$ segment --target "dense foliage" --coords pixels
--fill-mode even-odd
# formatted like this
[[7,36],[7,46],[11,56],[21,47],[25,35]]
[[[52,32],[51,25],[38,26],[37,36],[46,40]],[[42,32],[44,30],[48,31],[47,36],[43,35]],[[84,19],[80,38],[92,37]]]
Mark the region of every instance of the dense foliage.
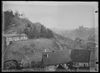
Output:
[[12,23],[12,19],[14,16],[12,11],[5,11],[4,14],[4,31],[7,30]]
[[20,18],[19,14],[20,15],[18,12],[13,13],[13,11],[5,11],[4,14],[4,32],[11,32],[12,34],[13,31],[19,33],[25,33],[28,37],[29,39],[38,38],[42,38],[40,37],[45,38],[52,38],[53,36],[53,32],[49,29],[48,29],[45,27],[40,23],[33,23],[29,20],[26,18]]
[[24,33],[27,34],[27,35],[29,39],[38,38],[42,38],[40,37],[45,38],[53,38],[53,32],[51,30],[47,29],[42,25],[41,26],[40,30],[37,30],[38,27],[34,27],[34,25],[28,24],[24,30]]

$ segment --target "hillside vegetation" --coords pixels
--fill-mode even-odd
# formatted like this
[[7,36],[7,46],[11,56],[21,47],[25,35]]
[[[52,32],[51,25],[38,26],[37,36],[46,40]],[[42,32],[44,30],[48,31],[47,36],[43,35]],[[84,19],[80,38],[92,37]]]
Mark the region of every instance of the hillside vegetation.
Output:
[[26,18],[21,18],[18,16],[19,15],[15,13],[14,15],[12,11],[5,11],[4,14],[4,21],[5,19],[4,28],[4,33],[6,33],[11,34],[15,32],[20,34],[21,33],[25,33],[28,37],[30,39],[42,37],[47,38],[52,38],[53,36],[53,32],[47,28],[45,27],[41,24],[37,22],[38,23],[33,23],[29,20]]
[[98,38],[98,28],[91,28],[80,26],[81,27],[71,30],[59,31],[61,30],[57,31],[59,30],[56,31],[56,28],[54,31],[58,34],[63,35],[61,36],[67,37],[74,40],[77,38],[83,39],[84,40],[88,40],[89,37],[94,37],[95,35],[95,41],[99,40],[98,39],[97,36]]

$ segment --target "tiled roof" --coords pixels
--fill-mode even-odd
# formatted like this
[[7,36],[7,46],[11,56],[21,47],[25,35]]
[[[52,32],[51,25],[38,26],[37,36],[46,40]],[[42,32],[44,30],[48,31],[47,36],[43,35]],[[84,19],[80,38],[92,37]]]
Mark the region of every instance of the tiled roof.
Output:
[[90,58],[90,51],[88,50],[83,50],[85,49],[81,50],[76,49],[72,50],[71,54],[71,58],[73,62],[89,62]]
[[43,55],[43,59],[44,65],[54,65],[58,64],[65,63],[69,62],[71,59],[70,60],[70,56],[69,52],[70,54],[69,50],[61,50],[63,51],[52,52],[48,52],[44,53],[44,55],[48,54],[48,57],[44,56]]

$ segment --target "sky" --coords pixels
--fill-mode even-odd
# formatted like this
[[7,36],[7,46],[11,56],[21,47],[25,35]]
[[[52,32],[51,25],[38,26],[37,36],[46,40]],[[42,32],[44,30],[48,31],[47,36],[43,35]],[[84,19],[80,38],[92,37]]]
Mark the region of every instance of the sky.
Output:
[[1,2],[3,3],[3,11],[5,11],[9,9],[13,10],[14,11],[18,11],[19,13],[23,13],[25,16],[26,17],[34,23],[35,22],[39,22],[48,28],[55,29],[68,30],[78,28],[79,26],[92,27],[97,27],[98,25],[98,14],[94,14],[95,10],[98,10],[98,3],[96,2],[39,2],[33,1],[35,2],[29,1],[18,1],[20,2],[16,1],[5,1]]

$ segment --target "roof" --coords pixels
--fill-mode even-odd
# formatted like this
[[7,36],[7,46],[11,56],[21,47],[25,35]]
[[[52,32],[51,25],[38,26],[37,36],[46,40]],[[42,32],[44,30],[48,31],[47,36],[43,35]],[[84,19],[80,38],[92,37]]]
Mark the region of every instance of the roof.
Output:
[[84,50],[80,49],[82,50],[77,49],[73,49],[75,50],[72,50],[71,54],[71,58],[73,62],[89,62],[90,58],[90,52],[91,51],[87,50],[82,49]]
[[[44,65],[53,65],[66,63],[70,61],[71,60],[70,57],[70,52],[68,48],[67,50],[65,50],[54,52],[47,52],[43,54],[43,59]],[[48,57],[44,56],[48,54]]]

